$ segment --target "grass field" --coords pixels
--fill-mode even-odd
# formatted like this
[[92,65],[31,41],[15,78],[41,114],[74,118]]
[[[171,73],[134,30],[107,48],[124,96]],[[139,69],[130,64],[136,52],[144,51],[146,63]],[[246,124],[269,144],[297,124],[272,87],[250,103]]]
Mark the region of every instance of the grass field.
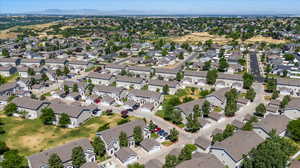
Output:
[[[24,119],[13,117],[7,117],[3,115],[0,116],[3,126],[6,131],[4,135],[0,136],[0,140],[4,140],[7,144],[9,148],[19,150],[21,155],[27,156],[40,151],[59,145],[66,143],[73,140],[85,137],[91,139],[96,136],[95,135],[99,127],[107,123],[110,123],[110,127],[116,126],[118,121],[122,119],[120,115],[115,114],[111,116],[106,116],[96,117],[91,119],[86,122],[81,127],[72,129],[65,128],[61,128],[54,126],[46,126],[38,119],[34,120]],[[130,117],[131,121],[132,120],[137,118]]]
[[184,36],[172,38],[170,40],[178,43],[182,43],[186,42],[191,43],[196,43],[201,42],[203,43],[209,40],[213,40],[214,43],[223,44],[225,44],[231,41],[233,39],[227,38],[225,38],[224,36],[212,35],[208,34],[210,33],[204,32],[196,32]]
[[276,44],[281,44],[289,42],[290,41],[284,40],[280,40],[274,39],[271,37],[256,36],[252,38],[245,41],[245,43],[251,43],[262,42]]

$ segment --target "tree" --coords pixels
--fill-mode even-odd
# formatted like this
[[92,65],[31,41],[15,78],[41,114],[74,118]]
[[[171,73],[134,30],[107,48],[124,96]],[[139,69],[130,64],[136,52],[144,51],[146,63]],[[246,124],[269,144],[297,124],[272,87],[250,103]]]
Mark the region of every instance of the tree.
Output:
[[11,56],[10,55],[9,51],[7,50],[9,49],[3,48],[2,51],[2,56],[7,57]]
[[64,92],[67,94],[69,94],[70,90],[68,85],[64,85]]
[[15,113],[17,113],[17,108],[16,104],[12,103],[7,104],[4,108],[4,112],[7,116],[11,116]]
[[48,125],[52,125],[55,120],[56,120],[54,112],[53,112],[52,108],[48,108],[46,107],[42,109],[41,112],[42,113],[40,117],[40,118],[44,124]]
[[206,61],[203,66],[202,69],[204,71],[209,71],[211,67],[211,61]]
[[54,154],[51,155],[48,161],[49,167],[50,168],[64,168],[63,164],[61,160],[58,155],[54,153]]
[[65,113],[61,114],[61,115],[59,119],[59,126],[65,128],[70,124],[71,124],[71,121],[69,115],[68,115]]
[[237,111],[237,100],[236,102],[237,97],[237,93],[236,89],[231,89],[230,91],[225,94],[226,98],[225,114],[225,116],[230,117],[234,116],[236,111]]
[[9,149],[4,141],[0,141],[0,155],[4,154],[5,152],[9,151]]
[[164,163],[163,168],[175,168],[178,162],[177,157],[173,155],[167,155],[165,159],[165,165]]
[[127,168],[144,168],[145,166],[141,164],[137,163],[134,163],[129,165],[128,164]]
[[260,103],[262,104],[259,104],[256,108],[255,115],[261,117],[263,117],[266,112],[266,108],[264,104]]
[[62,76],[63,74],[61,70],[60,69],[56,69],[56,75],[58,76]]
[[284,97],[281,102],[280,106],[281,108],[285,108],[285,106],[289,103],[290,99],[290,97],[291,96],[288,95],[284,96]]
[[44,73],[42,73],[41,77],[42,81],[48,81],[49,80],[48,76]]
[[134,128],[133,133],[133,137],[136,145],[139,145],[143,140],[143,132],[141,128],[142,127],[137,126],[135,127]]
[[3,159],[4,159],[0,165],[3,167],[1,168],[24,168],[23,162],[24,164],[24,158],[21,156],[19,154],[16,150],[11,150],[9,151],[4,153],[4,155]]
[[219,61],[219,65],[218,70],[221,72],[226,72],[229,66],[229,65],[226,60],[226,59],[222,57]]
[[247,90],[245,97],[247,99],[251,101],[251,102],[255,99],[256,93],[253,88],[249,88],[251,89]]
[[179,132],[174,128],[173,127],[170,131],[170,133],[168,137],[169,140],[173,142],[176,142],[178,139]]
[[201,126],[199,120],[197,116],[191,114],[185,119],[187,119],[186,130],[188,132],[193,132],[191,133],[197,132],[200,128]]
[[205,100],[201,108],[203,114],[206,118],[209,114],[210,112],[210,102],[206,100]]
[[34,76],[36,73],[35,72],[32,68],[28,68],[27,72],[29,76]]
[[78,92],[78,85],[77,84],[73,84],[72,91],[74,92]]
[[181,151],[178,157],[178,161],[180,162],[188,160],[191,160],[192,158],[192,154],[193,150],[190,150],[192,149],[188,146],[190,145],[185,145],[185,146]]
[[181,123],[183,119],[182,118],[181,111],[176,109],[173,109],[171,112],[170,118],[173,123],[176,124],[181,124]]
[[108,123],[106,123],[104,124],[98,128],[97,132],[100,132],[106,130],[110,128],[110,124]]
[[293,120],[289,122],[287,128],[287,132],[288,136],[292,138],[292,139],[296,141],[300,141],[300,119],[296,119],[298,120]]
[[271,136],[270,138],[266,139],[263,143],[259,145],[251,151],[248,155],[248,157],[245,157],[242,163],[242,167],[245,168],[285,168],[290,157],[292,155],[297,151],[297,147],[294,145],[288,140],[284,138],[281,138],[277,136]]
[[119,143],[121,147],[128,147],[128,141],[127,134],[125,132],[121,132],[119,136]]
[[79,146],[72,149],[72,157],[71,155],[72,160],[72,164],[74,167],[75,168],[79,168],[85,163],[86,163],[85,155],[83,150],[82,147]]
[[253,77],[252,75],[248,73],[244,73],[243,78],[243,87],[244,89],[248,89],[251,88],[251,87],[253,83],[254,78]]
[[219,133],[213,136],[213,140],[212,141],[213,143],[218,142],[220,142],[229,137],[232,136],[236,128],[235,127],[235,126],[228,124],[223,132],[224,133]]
[[66,66],[64,66],[64,72],[63,70],[64,75],[68,75],[70,72],[69,68]]
[[284,54],[284,57],[286,61],[293,61],[295,58],[296,57],[292,54]]
[[214,69],[209,71],[208,70],[206,78],[207,84],[214,85],[218,76],[217,73],[218,72]]
[[94,153],[95,151],[96,155],[101,157],[105,155],[106,152],[105,145],[101,138],[97,136],[96,136],[93,141],[92,144],[92,145],[94,149]]
[[177,81],[181,81],[182,80],[184,76],[182,72],[178,72],[176,75],[176,79]]
[[279,91],[275,90],[276,91],[273,91],[272,95],[272,99],[277,99],[279,96]]
[[196,104],[195,106],[194,104],[193,110],[194,116],[197,117],[201,117],[201,112],[200,108],[198,104]]
[[163,93],[167,95],[169,92],[169,86],[168,85],[164,85],[163,88]]
[[266,82],[266,91],[270,93],[275,91],[277,86],[277,84],[276,79],[270,78],[272,79],[267,79]]

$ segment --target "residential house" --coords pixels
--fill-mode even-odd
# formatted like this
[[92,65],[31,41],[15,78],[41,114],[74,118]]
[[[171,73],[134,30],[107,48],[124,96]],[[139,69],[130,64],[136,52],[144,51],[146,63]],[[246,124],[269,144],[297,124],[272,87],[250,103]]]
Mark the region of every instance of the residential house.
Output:
[[143,149],[149,153],[153,153],[159,151],[161,148],[160,143],[159,143],[153,139],[151,139],[147,138],[143,140],[140,144],[140,145]]
[[117,64],[107,64],[106,66],[105,64],[105,69],[109,71],[110,72],[115,75],[120,73],[121,71],[126,69],[126,66]]
[[92,84],[97,85],[105,85],[107,86],[111,84],[113,77],[111,74],[103,74],[96,72],[92,72],[88,74],[87,78],[90,79]]
[[136,153],[131,149],[127,147],[123,148],[122,148],[115,153],[116,158],[117,158],[125,165],[131,164],[137,161],[138,157],[137,153]]
[[144,120],[135,120],[124,124],[99,132],[96,135],[102,139],[105,145],[105,148],[108,155],[112,156],[117,152],[120,150],[119,137],[121,132],[123,132],[127,135],[129,143],[129,147],[133,147],[135,143],[134,140],[133,135],[133,131],[135,127],[141,127],[142,131],[143,129],[143,134],[145,138],[149,138],[151,133],[144,129],[146,127],[146,124]]
[[136,102],[140,103],[140,105],[147,104],[145,103],[150,103],[154,104],[155,107],[158,107],[162,102],[164,98],[162,94],[156,92],[144,90],[140,90],[135,89],[128,91],[127,98]]
[[278,113],[280,108],[281,102],[280,100],[276,100],[272,99],[268,104],[266,108],[267,112],[270,113]]
[[181,104],[177,106],[176,105],[176,109],[180,110],[182,113],[184,120],[183,122],[185,123],[186,122],[185,118],[188,117],[188,116],[193,114],[194,112],[193,110],[196,105],[200,106],[198,107],[201,108],[205,100],[203,99],[198,99],[185,103]]
[[[49,102],[46,102],[29,98],[30,97],[18,97],[14,99],[13,99],[12,103],[16,104],[19,113],[20,112],[25,111],[27,113],[25,117],[29,119],[34,119],[38,118],[41,114],[41,110],[49,105]],[[18,117],[18,114],[14,114],[17,115]]]
[[218,77],[216,81],[217,82],[224,82],[224,85],[221,87],[219,88],[230,87],[238,89],[236,90],[241,90],[243,85],[243,79],[242,75],[236,74],[232,74],[218,73]]
[[183,82],[185,83],[190,83],[190,82],[187,82],[190,80],[191,81],[191,84],[198,85],[201,87],[201,86],[205,86],[206,85],[206,81],[207,73],[206,71],[184,71],[184,77]]
[[37,67],[45,63],[45,61],[41,59],[22,59],[20,64],[26,66],[32,67],[33,66],[37,66]]
[[177,168],[224,168],[224,166],[221,161],[219,161],[217,157],[211,154],[203,153],[196,153],[192,155],[192,159],[191,160],[187,160],[180,163],[175,167]]
[[300,80],[298,79],[290,79],[282,78],[278,78],[277,81],[277,90],[281,91],[280,92],[280,94],[284,95],[299,96],[300,94]]
[[16,73],[17,71],[16,67],[10,66],[0,66],[0,75],[7,77],[8,77]]
[[29,168],[44,168],[49,167],[49,159],[53,154],[57,154],[61,160],[65,168],[69,168],[73,167],[72,164],[72,150],[76,147],[81,147],[83,150],[85,158],[87,163],[96,161],[96,156],[94,152],[94,149],[91,144],[87,138],[83,138],[78,140],[72,141],[66,144],[53,148],[44,151],[36,154],[34,154],[28,157],[28,164]]
[[140,89],[142,88],[144,84],[144,80],[143,78],[139,78],[124,76],[117,76],[116,79],[116,86],[119,87],[123,87],[129,89]]
[[53,69],[57,69],[63,67],[67,64],[67,60],[65,59],[46,59],[45,61],[45,65],[48,66],[49,66]]
[[140,111],[143,112],[148,112],[148,113],[152,112],[152,111],[154,108],[154,104],[148,103],[145,104],[140,107]]
[[120,102],[122,97],[126,97],[124,96],[125,92],[124,93],[125,89],[126,88],[120,87],[108,86],[102,85],[95,85],[94,90],[93,88],[93,93],[98,96],[104,97],[105,96],[109,96],[115,100],[115,101]]
[[145,78],[150,77],[153,70],[152,71],[151,67],[139,66],[132,66],[128,67],[128,72],[131,73],[132,73],[140,77]]
[[148,88],[151,92],[152,91],[158,92],[156,91],[163,93],[163,87],[168,86],[169,90],[168,94],[175,94],[178,88],[178,84],[180,84],[176,81],[167,81],[161,80],[155,79],[157,80],[150,80],[148,83]]
[[8,96],[13,95],[17,92],[16,91],[20,89],[20,88],[16,82],[12,82],[10,83],[6,83],[0,86],[0,96]]
[[168,69],[159,68],[155,69],[155,75],[159,77],[160,78],[164,78],[167,79],[165,80],[172,79],[176,78],[176,76],[179,71],[179,69]]
[[265,140],[259,136],[259,135],[252,131],[238,131],[231,136],[220,142],[216,142],[211,148],[211,153],[217,157],[222,163],[230,168],[234,168],[238,167],[241,163],[243,159],[243,157],[247,155],[253,148],[255,148]]
[[289,118],[294,120],[300,118],[300,98],[293,98],[283,110],[284,115],[285,115]]
[[20,64],[21,59],[17,58],[0,58],[0,65],[5,66],[10,66],[8,65],[12,66],[16,66]]
[[225,94],[229,91],[230,91],[230,88],[223,88],[221,89],[220,89],[216,91],[215,91],[206,97],[206,100],[209,101],[212,106],[216,107],[220,107],[224,109],[226,104],[226,98]]
[[286,132],[287,126],[290,120],[289,118],[283,115],[279,115],[269,114],[264,118],[262,119],[258,122],[254,124],[253,125],[253,131],[257,133],[260,136],[265,139],[269,137],[270,137],[270,133],[273,129],[274,130],[276,134],[282,137],[285,136]]
[[76,73],[78,73],[82,71],[86,71],[85,70],[90,68],[94,65],[90,62],[86,61],[76,61],[70,60],[69,62],[68,60],[68,65],[70,68],[70,70]]
[[211,145],[211,141],[208,139],[202,136],[198,136],[200,137],[196,138],[194,143],[197,147],[198,148],[197,151],[200,152],[204,153],[208,153]]

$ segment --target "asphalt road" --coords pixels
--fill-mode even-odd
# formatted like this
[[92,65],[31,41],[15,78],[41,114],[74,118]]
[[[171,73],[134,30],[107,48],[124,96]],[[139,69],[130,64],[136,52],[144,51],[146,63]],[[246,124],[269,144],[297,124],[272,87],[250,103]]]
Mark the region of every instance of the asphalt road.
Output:
[[258,82],[263,82],[264,80],[264,79],[261,75],[258,61],[257,56],[258,55],[254,52],[250,53],[250,67],[251,73],[255,78]]

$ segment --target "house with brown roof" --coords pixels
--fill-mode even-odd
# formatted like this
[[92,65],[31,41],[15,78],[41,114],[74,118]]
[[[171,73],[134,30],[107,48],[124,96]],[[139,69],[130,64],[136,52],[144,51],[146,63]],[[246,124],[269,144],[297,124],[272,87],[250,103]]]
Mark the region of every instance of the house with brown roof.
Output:
[[254,148],[255,148],[265,140],[259,136],[259,135],[252,131],[238,131],[231,136],[220,142],[215,143],[211,148],[211,153],[217,157],[222,163],[230,168],[235,168],[240,165],[242,161],[244,156],[245,156]]
[[217,159],[217,157],[211,154],[203,153],[194,153],[191,160],[187,160],[180,163],[175,167],[178,168],[224,168],[224,164],[222,164],[222,162]]
[[112,156],[117,152],[120,150],[119,140],[119,136],[121,132],[127,133],[126,134],[128,138],[129,146],[129,147],[133,147],[134,145],[133,131],[135,127],[141,127],[143,131],[144,138],[150,138],[150,132],[149,132],[145,129],[144,129],[146,126],[146,124],[144,120],[136,120],[129,122],[100,132],[96,133],[96,136],[100,137],[103,141],[105,145],[106,151],[108,155]]
[[131,164],[137,161],[138,157],[137,153],[135,152],[131,149],[127,147],[123,148],[120,149],[120,150],[115,153],[116,158],[117,158],[125,165]]
[[284,116],[285,114],[288,118],[292,119],[296,119],[300,118],[300,98],[292,98],[290,102],[288,104],[283,110]]
[[186,70],[185,72],[184,70],[184,75],[183,84],[189,84],[194,85],[205,86],[206,84],[206,80],[207,72],[205,71],[190,71]]
[[279,115],[269,114],[264,118],[262,119],[258,122],[254,124],[253,125],[253,131],[257,133],[260,136],[265,139],[269,137],[270,137],[270,133],[273,129],[275,131],[277,135],[282,137],[286,135],[287,126],[290,120],[289,118],[284,115]]
[[198,149],[197,151],[199,152],[208,153],[211,145],[211,141],[208,139],[202,136],[198,136],[200,137],[196,138],[194,144],[196,145]]
[[96,161],[96,157],[94,151],[94,149],[91,144],[87,138],[83,138],[83,139],[76,140],[60,146],[46,150],[36,154],[34,154],[28,157],[28,162],[29,168],[40,168],[49,167],[49,165],[48,161],[51,155],[56,154],[58,155],[62,162],[65,168],[73,167],[72,164],[72,149],[76,147],[80,147],[84,150],[85,159],[87,163]]
[[143,140],[140,144],[140,145],[143,149],[149,153],[153,153],[159,151],[161,148],[160,143],[159,143],[153,139],[147,138]]

